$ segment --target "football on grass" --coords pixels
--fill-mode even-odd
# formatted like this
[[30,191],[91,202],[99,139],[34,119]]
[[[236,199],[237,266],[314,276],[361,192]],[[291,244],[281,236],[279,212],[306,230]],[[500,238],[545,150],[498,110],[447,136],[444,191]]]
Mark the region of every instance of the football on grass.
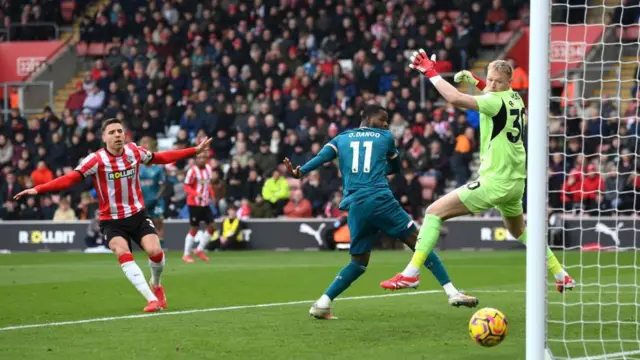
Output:
[[469,325],[469,333],[472,339],[478,344],[485,347],[492,347],[502,343],[508,332],[508,321],[504,314],[499,310],[492,308],[484,308],[477,311],[470,320]]

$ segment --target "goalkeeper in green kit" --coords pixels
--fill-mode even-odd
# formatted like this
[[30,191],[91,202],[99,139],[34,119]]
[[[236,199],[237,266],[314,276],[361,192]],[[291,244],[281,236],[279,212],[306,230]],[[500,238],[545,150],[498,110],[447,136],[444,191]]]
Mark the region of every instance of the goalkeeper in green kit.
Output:
[[[526,110],[520,95],[510,88],[513,69],[506,61],[498,60],[489,64],[486,83],[468,71],[462,71],[455,75],[455,81],[473,84],[486,93],[482,96],[473,96],[461,93],[438,74],[434,67],[435,55],[430,59],[423,49],[415,52],[411,58],[410,67],[428,77],[434,86],[447,102],[459,107],[480,111],[480,159],[479,180],[471,182],[440,198],[427,209],[413,257],[405,270],[394,277],[381,283],[382,288],[393,290],[418,287],[419,283],[419,271],[429,253],[435,248],[440,232],[441,223],[448,219],[469,214],[476,214],[495,207],[502,214],[505,225],[511,234],[523,244],[528,243],[522,203],[526,178],[526,153],[523,141],[526,122]],[[556,279],[556,287],[559,292],[574,288],[577,284],[567,273],[549,248],[547,248],[547,266]]]

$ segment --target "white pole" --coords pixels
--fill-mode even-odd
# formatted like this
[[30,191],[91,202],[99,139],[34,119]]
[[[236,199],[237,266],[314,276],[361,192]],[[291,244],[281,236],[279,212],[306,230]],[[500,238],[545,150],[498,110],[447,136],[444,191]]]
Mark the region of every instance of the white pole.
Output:
[[547,126],[549,67],[548,68],[549,14],[550,0],[537,0],[531,6],[530,15],[529,74],[531,75],[529,84],[528,157],[527,175],[528,179],[527,196],[527,235],[526,278],[526,360],[545,360],[546,340],[546,270],[547,222],[546,200],[547,196],[547,158],[548,154],[547,139]]

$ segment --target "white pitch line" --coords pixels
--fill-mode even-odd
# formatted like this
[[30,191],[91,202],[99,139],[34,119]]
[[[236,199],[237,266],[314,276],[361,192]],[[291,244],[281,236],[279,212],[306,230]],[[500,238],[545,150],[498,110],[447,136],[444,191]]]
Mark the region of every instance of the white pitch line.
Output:
[[[1,327],[0,331],[6,331],[26,329],[50,327],[102,322],[107,322],[120,320],[144,318],[173,315],[180,315],[198,313],[227,311],[248,309],[277,307],[307,304],[313,303],[316,300],[303,300],[297,301],[247,305],[230,306],[211,308],[186,310],[178,311],[160,312],[143,314],[96,318],[90,319],[47,323]],[[439,293],[443,290],[428,290],[422,291],[375,295],[357,296],[340,298],[336,299],[340,301],[357,300],[361,300],[390,297],[416,295]]]
[[[97,318],[57,322],[1,327],[0,332],[5,331],[62,326],[101,322],[108,322],[122,320],[174,315],[180,315],[198,313],[227,311],[248,309],[277,307],[307,304],[313,303],[316,300],[303,300],[299,301],[259,304],[231,306],[199,309],[162,312],[131,315]],[[423,291],[419,291],[385,294],[346,297],[335,299],[337,301],[364,300],[391,297],[407,296],[429,294],[441,293],[443,290],[427,290]],[[471,290],[469,294],[480,293],[526,293],[522,290]]]

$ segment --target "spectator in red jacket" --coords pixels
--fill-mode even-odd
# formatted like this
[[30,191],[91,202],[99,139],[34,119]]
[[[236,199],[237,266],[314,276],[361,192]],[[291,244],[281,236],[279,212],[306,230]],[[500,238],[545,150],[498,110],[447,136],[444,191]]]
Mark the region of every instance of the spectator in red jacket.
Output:
[[602,191],[604,191],[604,182],[601,176],[597,171],[595,164],[590,164],[587,168],[587,173],[584,177],[582,183],[583,196],[584,206],[585,210],[592,210],[598,208],[598,200],[597,202],[598,194]]
[[76,82],[76,92],[72,93],[69,97],[64,107],[74,111],[80,111],[83,109],[83,105],[87,95],[84,90],[81,82]]
[[502,7],[501,0],[493,0],[491,9],[487,13],[486,21],[485,25],[487,30],[497,32],[501,32],[507,19],[507,14],[506,10]]
[[303,197],[302,191],[298,189],[294,191],[292,196],[290,200],[287,204],[284,209],[284,215],[289,218],[312,218],[312,209],[311,202]]
[[583,193],[582,194],[583,185],[582,174],[579,170],[575,169],[570,172],[570,173],[563,187],[562,192],[562,198],[565,205],[565,209],[575,209],[580,207],[582,201]]
[[53,180],[54,176],[53,172],[48,168],[46,163],[42,160],[38,162],[36,169],[32,171],[31,176],[32,181],[33,179],[33,186],[37,186]]

